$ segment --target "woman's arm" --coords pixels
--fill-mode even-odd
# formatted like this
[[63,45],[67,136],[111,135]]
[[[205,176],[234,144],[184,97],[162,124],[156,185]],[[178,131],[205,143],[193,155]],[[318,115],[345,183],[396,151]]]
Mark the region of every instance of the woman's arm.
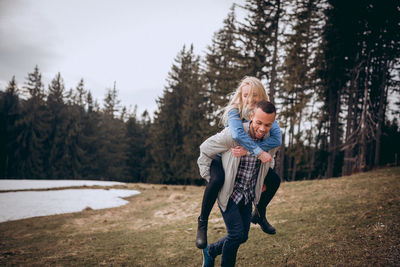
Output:
[[275,120],[270,130],[270,138],[265,139],[261,142],[256,144],[244,130],[239,114],[237,109],[232,109],[228,114],[228,125],[231,130],[232,138],[243,147],[248,151],[255,156],[257,156],[263,151],[268,151],[272,149],[281,145],[281,131],[276,121]]
[[232,137],[237,143],[248,151],[255,156],[258,156],[262,151],[262,150],[250,137],[244,130],[243,127],[238,111],[238,109],[233,109],[229,111],[228,116],[228,125],[230,129],[232,136]]
[[280,146],[282,142],[282,134],[279,126],[275,120],[274,122],[270,129],[270,135],[268,138],[264,139],[260,142],[257,144],[261,149],[265,151],[269,151],[274,148],[276,148]]

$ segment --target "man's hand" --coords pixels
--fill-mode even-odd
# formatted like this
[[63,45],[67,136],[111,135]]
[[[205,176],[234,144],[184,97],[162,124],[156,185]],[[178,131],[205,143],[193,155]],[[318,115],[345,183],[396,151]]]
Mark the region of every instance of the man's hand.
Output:
[[241,146],[235,146],[237,147],[232,147],[231,149],[233,156],[238,157],[239,157],[243,156],[247,154],[247,150],[245,149]]
[[258,156],[258,157],[261,161],[262,163],[266,163],[272,161],[272,157],[268,152],[262,151]]

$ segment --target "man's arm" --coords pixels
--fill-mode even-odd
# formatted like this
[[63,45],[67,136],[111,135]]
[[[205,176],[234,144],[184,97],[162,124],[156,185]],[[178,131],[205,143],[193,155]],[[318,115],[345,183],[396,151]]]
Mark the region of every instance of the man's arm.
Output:
[[229,128],[225,128],[224,130],[210,137],[206,140],[200,145],[200,155],[197,161],[199,168],[200,174],[205,180],[209,181],[210,177],[210,169],[211,163],[213,158],[215,158],[217,154],[222,153],[227,151],[234,145],[234,141],[231,136]]

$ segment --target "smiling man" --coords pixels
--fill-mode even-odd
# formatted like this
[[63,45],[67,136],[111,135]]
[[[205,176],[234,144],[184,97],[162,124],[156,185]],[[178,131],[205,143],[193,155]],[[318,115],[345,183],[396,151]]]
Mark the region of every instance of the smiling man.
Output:
[[[217,154],[222,153],[222,162],[225,173],[225,182],[218,195],[218,202],[227,230],[227,235],[218,241],[207,246],[203,251],[203,266],[214,266],[214,261],[215,257],[222,254],[221,266],[234,266],[236,261],[236,257],[239,246],[247,240],[250,227],[252,208],[252,201],[256,206],[260,199],[263,183],[272,162],[263,163],[257,158],[250,154],[240,157],[235,157],[230,150],[238,145],[233,139],[228,127],[216,135],[212,136],[202,143],[200,147],[200,155],[198,162],[201,176],[208,181],[210,178],[210,167],[212,160]],[[257,103],[255,108],[251,115],[251,121],[243,124],[245,130],[256,143],[264,138],[268,138],[270,129],[275,120],[276,114],[275,106],[271,103],[263,100]],[[276,153],[277,148],[268,151],[272,157]]]

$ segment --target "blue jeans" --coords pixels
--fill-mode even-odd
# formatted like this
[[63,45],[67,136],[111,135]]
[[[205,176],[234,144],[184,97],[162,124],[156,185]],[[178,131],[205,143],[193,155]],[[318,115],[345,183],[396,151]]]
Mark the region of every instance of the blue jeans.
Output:
[[252,203],[250,202],[245,205],[243,199],[238,205],[230,198],[225,212],[221,211],[226,227],[227,231],[227,235],[226,235],[218,241],[214,243],[209,245],[209,255],[215,258],[218,255],[222,254],[221,266],[235,266],[237,252],[241,244],[247,241],[250,227],[252,207]]

